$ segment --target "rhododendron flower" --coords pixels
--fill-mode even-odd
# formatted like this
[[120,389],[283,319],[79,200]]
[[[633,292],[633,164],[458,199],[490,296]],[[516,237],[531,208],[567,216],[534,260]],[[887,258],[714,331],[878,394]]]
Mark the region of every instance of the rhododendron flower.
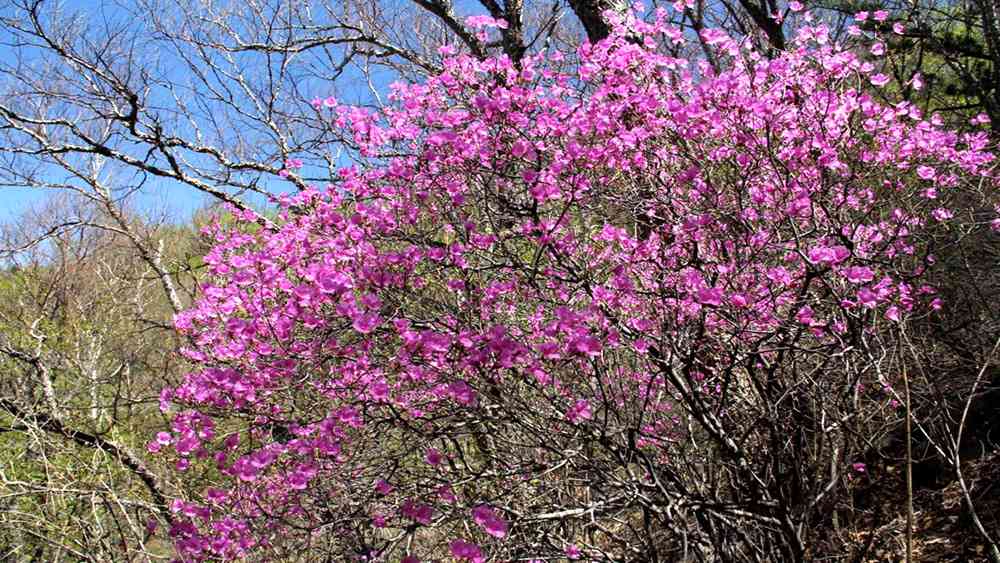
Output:
[[574,560],[579,559],[581,555],[581,551],[575,544],[567,545],[564,551],[567,558]]
[[843,273],[846,279],[852,283],[859,284],[868,282],[874,279],[874,273],[870,268],[862,266],[853,266],[843,270]]
[[566,417],[569,422],[575,424],[592,418],[592,413],[589,402],[584,399],[579,399],[574,404],[566,413]]
[[863,306],[867,308],[872,308],[876,306],[878,301],[878,295],[868,287],[862,287],[857,294],[858,302]]
[[730,40],[730,38],[723,30],[715,28],[705,28],[700,33],[707,45],[715,45]]
[[720,288],[710,287],[705,287],[698,290],[697,295],[699,303],[704,305],[721,306],[722,304],[723,292]]
[[382,495],[387,495],[392,492],[393,488],[388,482],[383,479],[379,479],[376,483],[375,488],[378,493]]
[[870,82],[875,86],[880,87],[884,86],[889,83],[890,79],[888,76],[880,73],[876,73],[870,77]]
[[461,540],[453,540],[450,544],[450,550],[453,556],[459,559],[467,560],[473,563],[483,563],[485,559],[479,546],[475,544]]
[[429,448],[426,452],[425,459],[428,464],[432,466],[437,466],[441,463],[443,459],[441,453],[437,449],[433,448]]
[[454,503],[458,500],[450,485],[443,485],[438,488],[438,497],[443,501],[450,504]]
[[474,29],[483,28],[489,28],[493,27],[501,29],[507,29],[508,25],[507,21],[503,19],[495,19],[492,17],[485,15],[479,15],[466,18],[466,25]]
[[477,401],[477,395],[474,389],[469,386],[465,381],[456,381],[449,384],[448,389],[451,397],[460,404],[466,406],[475,406]]
[[901,311],[897,306],[893,305],[886,309],[885,316],[888,319],[895,322],[899,321],[901,317]]
[[797,314],[796,319],[801,323],[807,325],[811,325],[816,322],[814,318],[814,312],[810,306],[806,305],[801,308]]
[[939,221],[945,221],[949,219],[953,218],[954,214],[950,209],[944,208],[936,208],[931,212],[931,216],[935,219]]
[[850,251],[844,246],[838,245],[832,247],[820,246],[810,249],[808,256],[810,261],[815,264],[836,264],[842,262],[850,255]]
[[884,10],[878,10],[873,12],[872,16],[875,21],[881,22],[886,20],[889,16],[889,12]]
[[428,505],[420,503],[416,503],[411,500],[405,500],[399,511],[401,515],[423,525],[429,525],[432,520],[434,512],[433,508]]
[[214,488],[208,488],[205,495],[208,501],[217,504],[219,504],[225,501],[228,497],[228,493],[220,489]]
[[586,356],[593,357],[600,356],[602,348],[600,341],[595,337],[588,335],[582,335],[573,340],[572,347],[573,351]]
[[478,524],[490,535],[499,538],[505,537],[508,531],[508,523],[499,517],[493,509],[484,505],[481,505],[474,508],[472,511],[474,521]]
[[972,125],[976,125],[987,124],[991,121],[989,117],[986,113],[979,113],[969,121]]

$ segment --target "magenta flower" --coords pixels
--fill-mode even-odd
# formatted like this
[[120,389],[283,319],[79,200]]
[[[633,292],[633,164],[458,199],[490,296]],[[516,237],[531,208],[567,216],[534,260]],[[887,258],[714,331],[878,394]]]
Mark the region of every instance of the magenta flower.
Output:
[[933,167],[922,165],[917,167],[917,174],[921,179],[928,180],[934,180],[936,177],[936,171]]
[[859,284],[868,282],[874,279],[874,273],[870,268],[862,266],[853,266],[843,270],[843,274],[846,279],[852,283]]
[[437,449],[433,448],[428,448],[425,455],[425,459],[428,464],[432,466],[437,466],[441,463],[443,459],[441,453]]
[[400,509],[400,514],[405,517],[410,519],[420,524],[427,525],[431,523],[433,517],[434,511],[432,507],[428,505],[420,503],[416,503],[411,500],[405,500]]
[[450,544],[450,550],[453,556],[459,559],[467,560],[473,563],[481,563],[485,561],[479,546],[475,544],[461,540],[453,540]]
[[880,73],[878,73],[871,76],[870,79],[871,84],[875,86],[880,87],[884,86],[889,83],[890,79],[888,76]]
[[711,287],[713,288],[706,287],[698,290],[697,294],[698,302],[704,305],[722,306],[723,292],[720,288]]
[[566,413],[566,417],[569,422],[575,424],[592,418],[592,413],[589,402],[584,399],[578,399]]
[[499,517],[493,509],[484,505],[479,505],[472,510],[473,517],[474,521],[478,524],[490,535],[494,537],[501,538],[506,537],[508,530],[508,523]]

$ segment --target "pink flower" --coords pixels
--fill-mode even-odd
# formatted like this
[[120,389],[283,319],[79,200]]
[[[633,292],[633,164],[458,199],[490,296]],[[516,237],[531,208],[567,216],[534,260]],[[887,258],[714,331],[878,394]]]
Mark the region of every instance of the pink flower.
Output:
[[870,281],[874,278],[874,273],[870,268],[862,266],[855,266],[845,269],[842,272],[846,279],[852,283],[858,284]]
[[878,298],[877,294],[867,287],[863,287],[858,291],[857,296],[858,301],[864,308],[874,308],[877,304]]
[[450,549],[453,556],[459,559],[469,560],[473,563],[481,563],[485,560],[483,557],[482,552],[478,545],[461,540],[455,540],[450,543]]
[[404,502],[400,508],[400,514],[405,517],[410,519],[420,524],[429,525],[433,518],[434,509],[428,505],[420,503],[415,503],[409,499]]
[[792,1],[788,3],[788,6],[791,11],[796,12],[802,11],[804,7],[803,4],[795,0],[792,0]]
[[323,293],[334,294],[338,294],[352,287],[352,283],[349,277],[342,272],[333,270],[324,270],[317,276],[318,286]]
[[869,12],[865,11],[859,11],[861,12],[857,12],[854,16],[855,21],[859,22],[863,22],[867,20],[869,16]]
[[425,459],[428,464],[432,466],[437,466],[441,463],[443,459],[441,453],[437,449],[433,448],[429,448],[426,452]]
[[575,544],[571,544],[566,546],[564,552],[568,559],[574,560],[579,559],[581,555],[581,551]]
[[900,310],[897,306],[893,305],[888,308],[885,313],[885,317],[890,320],[896,322],[900,321]]
[[990,117],[985,113],[979,113],[969,121],[973,125],[987,124],[990,123]]
[[503,19],[495,19],[487,15],[478,15],[466,18],[466,25],[474,29],[478,29],[482,28],[486,29],[491,28],[507,29],[508,25],[507,21]]
[[591,357],[595,357],[600,356],[602,348],[600,341],[595,337],[588,335],[584,335],[575,339],[572,344],[573,351]]
[[457,498],[450,485],[445,484],[439,487],[437,491],[439,498],[443,501],[447,503],[451,504],[457,501]]
[[448,387],[449,395],[458,403],[465,406],[475,406],[477,401],[477,395],[475,390],[464,381],[457,381],[450,383]]
[[716,28],[705,28],[699,33],[707,45],[715,45],[731,39],[723,30]]
[[855,472],[860,473],[864,473],[866,470],[866,464],[862,462],[856,462],[852,464],[852,468]]
[[574,404],[566,413],[566,417],[569,422],[575,424],[582,421],[588,420],[592,418],[592,414],[589,402],[584,399],[579,399]]
[[206,498],[210,503],[215,504],[220,504],[224,502],[228,497],[228,493],[222,490],[215,488],[210,488],[206,490]]
[[472,511],[474,521],[478,524],[490,535],[494,537],[501,538],[505,537],[508,531],[508,523],[499,517],[491,507],[481,505],[474,508]]
[[917,167],[917,174],[921,179],[928,180],[934,180],[936,176],[936,171],[933,167],[922,165]]
[[698,302],[704,305],[721,306],[722,304],[723,292],[720,288],[710,287],[703,287],[698,290],[697,294]]
[[375,488],[378,493],[384,496],[389,494],[392,492],[393,488],[388,482],[383,479],[379,479],[376,483]]
[[953,218],[954,214],[951,210],[944,208],[936,208],[931,212],[931,216],[938,221],[945,221],[949,219]]
[[876,10],[872,15],[873,19],[878,22],[884,21],[889,17],[889,12],[884,10]]
[[901,22],[895,22],[893,25],[893,32],[899,35],[903,35],[904,34],[906,30],[905,25]]
[[890,82],[890,78],[884,74],[878,73],[870,77],[870,81],[874,86],[879,87],[884,86]]
[[845,246],[832,246],[834,247],[818,246],[811,249],[808,254],[810,262],[817,264],[836,264],[841,262],[849,256],[850,252]]
[[813,309],[807,305],[801,308],[797,314],[796,317],[799,323],[811,326],[815,322]]

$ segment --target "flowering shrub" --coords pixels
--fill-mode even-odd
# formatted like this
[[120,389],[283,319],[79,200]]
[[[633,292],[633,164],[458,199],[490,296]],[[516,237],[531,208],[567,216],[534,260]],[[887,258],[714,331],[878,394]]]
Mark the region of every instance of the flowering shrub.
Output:
[[922,279],[933,265],[934,241],[968,227],[962,210],[988,205],[997,183],[984,134],[951,134],[907,104],[879,105],[865,91],[879,80],[872,63],[830,42],[825,27],[803,27],[788,52],[768,60],[713,30],[703,39],[725,65],[721,70],[659,54],[658,43],[681,44],[684,35],[663,22],[627,19],[607,41],[581,47],[573,66],[556,54],[537,54],[516,67],[504,58],[449,57],[444,72],[422,84],[394,86],[391,107],[380,114],[329,103],[334,125],[351,133],[368,163],[343,169],[334,185],[283,198],[280,222],[260,229],[251,214],[233,211],[243,227],[217,225],[207,231],[217,244],[206,257],[211,277],[199,302],[176,319],[191,345],[183,352],[197,367],[181,386],[163,393],[164,408],[174,408],[173,435],[157,436],[150,448],[216,467],[219,482],[198,501],[176,501],[172,539],[185,559],[269,557],[306,550],[357,560],[657,560],[689,550],[726,550],[734,560],[764,552],[804,558],[815,523],[829,517],[852,481],[868,430],[894,414],[887,390],[896,377],[879,369],[878,352],[895,324],[941,306]]

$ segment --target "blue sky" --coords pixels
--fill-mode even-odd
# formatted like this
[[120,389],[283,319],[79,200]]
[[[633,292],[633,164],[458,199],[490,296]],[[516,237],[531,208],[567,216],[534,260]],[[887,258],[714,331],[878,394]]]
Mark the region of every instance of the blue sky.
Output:
[[[163,178],[146,177],[142,188],[130,197],[132,205],[159,215],[161,211],[182,222],[195,211],[212,202],[211,198],[192,188]],[[299,94],[307,99],[335,94],[341,101],[349,103],[363,103],[370,100],[368,85],[359,82],[361,75],[358,69],[349,67],[336,83],[313,80],[298,82]],[[69,192],[43,189],[0,185],[0,223],[16,220],[26,209],[42,204],[46,198],[68,197]],[[115,5],[112,0],[67,0],[60,5],[69,12],[77,12],[100,22],[121,22],[130,26],[129,14]],[[161,78],[176,84],[196,83],[187,66],[167,49],[155,53],[157,60],[151,62]],[[0,27],[0,64],[15,64],[16,60],[32,65],[39,61],[38,51],[20,49],[20,57],[15,57],[15,49],[9,46],[11,36]],[[155,89],[146,93],[145,104],[161,106],[168,115],[177,103],[164,91]],[[258,186],[273,193],[291,191],[292,185],[279,177],[258,178]],[[55,183],[71,182],[66,172],[53,165],[38,169],[41,179]],[[181,119],[169,125],[168,132],[194,139],[193,129]],[[236,55],[239,65],[260,65],[263,61],[259,54]],[[376,73],[373,78],[376,89],[386,93],[388,82],[393,78],[384,73]],[[10,91],[11,80],[0,73],[0,90]],[[193,158],[196,164],[212,166],[207,160],[188,154],[186,158]],[[260,196],[245,199],[253,205],[264,205],[264,199]],[[0,7],[0,16],[10,14],[15,9],[9,5]],[[124,171],[121,180],[137,182],[141,180]],[[133,146],[133,155],[141,158],[145,149]],[[57,4],[53,0],[42,5],[44,9],[50,9]],[[272,142],[262,141],[261,146],[272,146]],[[202,111],[213,111],[207,105]],[[90,29],[100,29],[99,24]]]

